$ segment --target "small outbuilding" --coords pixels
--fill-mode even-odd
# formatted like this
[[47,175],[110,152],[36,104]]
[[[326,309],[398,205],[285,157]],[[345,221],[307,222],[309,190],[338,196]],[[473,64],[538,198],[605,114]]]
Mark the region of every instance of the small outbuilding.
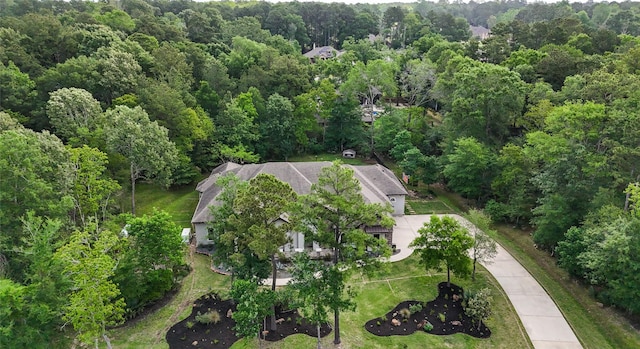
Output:
[[344,158],[348,158],[352,159],[356,157],[356,151],[352,149],[347,149],[342,152],[342,157]]

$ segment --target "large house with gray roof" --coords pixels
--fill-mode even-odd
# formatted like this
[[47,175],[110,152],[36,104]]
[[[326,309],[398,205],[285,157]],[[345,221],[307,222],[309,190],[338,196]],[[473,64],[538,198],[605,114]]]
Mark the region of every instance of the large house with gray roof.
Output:
[[[220,204],[217,198],[222,189],[215,184],[218,178],[232,172],[243,180],[249,180],[262,173],[272,174],[281,181],[288,183],[298,195],[310,194],[312,183],[316,183],[322,168],[330,166],[332,162],[271,162],[260,164],[240,164],[228,162],[214,169],[209,177],[198,183],[196,189],[200,195],[198,205],[191,221],[194,227],[197,245],[208,245],[212,243],[208,238],[207,224],[212,218],[209,207]],[[393,208],[393,215],[403,215],[407,191],[393,173],[388,169],[380,165],[364,165],[360,166],[344,165],[352,169],[355,177],[360,183],[364,200],[368,203],[390,204]],[[290,232],[291,243],[282,247],[283,252],[310,250],[319,251],[319,247],[313,242],[305,242],[303,234]],[[393,230],[375,226],[373,227],[365,227],[365,231],[379,237],[384,238],[391,244]]]

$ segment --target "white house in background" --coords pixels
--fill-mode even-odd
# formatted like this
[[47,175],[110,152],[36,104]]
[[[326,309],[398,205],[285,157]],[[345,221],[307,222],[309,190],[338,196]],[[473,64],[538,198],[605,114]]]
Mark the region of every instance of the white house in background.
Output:
[[[322,168],[331,166],[331,162],[270,162],[262,164],[249,164],[241,165],[230,161],[214,169],[209,177],[198,183],[196,189],[199,193],[199,202],[191,221],[195,230],[196,245],[208,245],[212,243],[208,236],[207,224],[212,218],[209,207],[221,204],[216,200],[221,191],[220,187],[215,184],[218,178],[232,172],[243,180],[249,180],[262,173],[272,174],[281,181],[288,183],[297,194],[302,195],[310,193],[312,183],[316,183]],[[393,208],[393,215],[403,215],[407,191],[393,173],[388,169],[380,165],[364,165],[360,166],[348,165],[342,165],[352,169],[356,178],[360,183],[363,197],[367,203],[390,204]],[[319,246],[311,241],[305,241],[303,233],[290,233],[291,242],[281,248],[286,252],[290,252],[308,250],[319,251]],[[390,245],[392,241],[393,228],[389,229],[375,227],[365,227],[365,231],[378,237],[385,238]],[[281,217],[284,221],[287,217]]]

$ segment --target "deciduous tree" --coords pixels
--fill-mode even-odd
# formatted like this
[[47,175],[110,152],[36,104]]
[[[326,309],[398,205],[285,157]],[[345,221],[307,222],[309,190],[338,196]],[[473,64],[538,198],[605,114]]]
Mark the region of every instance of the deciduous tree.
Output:
[[266,316],[268,316],[272,310],[275,299],[273,291],[266,289],[259,289],[257,284],[250,281],[238,279],[234,281],[231,292],[231,296],[237,304],[236,310],[232,316],[236,323],[234,329],[239,337],[249,337],[257,335],[259,344],[261,348],[261,327]]
[[317,331],[317,348],[321,349],[320,332],[320,328],[322,324],[328,322],[328,314],[330,307],[333,284],[331,276],[335,276],[335,272],[321,261],[313,260],[305,253],[297,253],[293,260],[293,267],[291,271],[291,280],[288,287],[294,290],[296,298],[294,304],[301,304],[300,309],[303,315],[307,320],[316,325]]
[[177,151],[174,144],[169,140],[167,129],[150,120],[146,112],[140,107],[131,108],[124,106],[116,106],[114,109],[107,111],[105,116],[107,120],[105,131],[107,146],[111,151],[124,156],[129,163],[130,171],[132,213],[135,213],[135,182],[142,178],[153,180],[165,186],[169,186],[172,171],[176,164],[177,158]]
[[51,124],[55,129],[57,134],[61,137],[68,140],[76,137],[76,142],[86,143],[92,132],[101,126],[102,109],[99,102],[87,91],[83,89],[73,88],[62,88],[51,93],[46,106],[47,115]]
[[492,259],[497,255],[497,243],[486,233],[491,231],[491,218],[482,211],[471,209],[466,217],[472,224],[471,231],[473,235],[474,241],[472,249],[473,268],[472,275],[472,280],[475,281],[476,271],[477,262],[486,263],[492,263]]
[[106,218],[108,207],[112,199],[114,192],[120,189],[119,184],[105,175],[107,161],[107,155],[99,150],[85,146],[78,148],[69,148],[70,160],[72,167],[72,174],[71,172],[72,184],[71,193],[74,203],[74,219],[78,225],[86,227],[88,223],[92,222],[96,224],[102,219]]
[[107,327],[122,323],[125,305],[124,299],[118,298],[120,293],[116,284],[111,281],[116,265],[116,260],[112,257],[113,249],[118,243],[118,238],[115,234],[108,231],[101,232],[97,238],[85,231],[77,231],[71,237],[70,242],[60,248],[56,253],[56,257],[64,263],[64,272],[72,281],[72,291],[69,296],[69,303],[64,310],[64,319],[72,324],[81,342],[88,344],[95,342],[96,347],[100,338],[104,339],[109,349],[112,347],[107,333]]
[[0,250],[5,252],[21,246],[21,218],[29,211],[33,211],[36,216],[47,216],[53,219],[65,219],[73,206],[69,191],[71,187],[71,169],[68,151],[57,137],[45,131],[40,133],[19,127],[11,130],[0,131],[0,208],[0,226],[4,234],[0,234]]
[[178,277],[184,264],[184,254],[185,248],[180,235],[180,227],[175,224],[168,213],[155,209],[151,214],[140,217],[130,217],[125,228],[128,234],[124,255],[119,264],[114,279],[117,283],[130,313],[134,313],[150,303],[161,298],[175,286]]
[[424,224],[418,231],[419,236],[409,245],[417,251],[421,261],[427,270],[432,269],[441,271],[443,263],[447,271],[447,285],[450,286],[450,275],[452,271],[462,277],[467,276],[471,271],[472,261],[467,252],[473,245],[473,238],[469,235],[468,231],[459,224],[454,218],[446,216],[441,218],[432,214],[429,222]]
[[495,160],[495,156],[487,146],[470,137],[469,138],[460,138],[455,141],[455,148],[453,152],[447,156],[447,163],[443,170],[443,174],[447,180],[450,187],[465,196],[471,198],[480,198],[487,193],[494,174],[492,170]]

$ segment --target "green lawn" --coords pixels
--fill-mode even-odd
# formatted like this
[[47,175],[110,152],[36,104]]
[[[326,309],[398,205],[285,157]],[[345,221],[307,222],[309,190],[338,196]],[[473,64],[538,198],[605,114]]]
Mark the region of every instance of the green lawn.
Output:
[[366,160],[362,157],[358,157],[354,159],[343,158],[340,154],[328,154],[324,154],[312,155],[307,155],[290,157],[289,160],[291,162],[302,162],[325,161],[331,161],[339,160],[346,164],[355,165],[363,165],[370,164],[373,162],[370,160]]
[[[160,187],[156,185],[147,183],[140,183],[136,185],[136,214],[139,216],[146,214],[150,214],[154,208],[160,209],[169,213],[177,224],[182,227],[191,227],[191,219],[198,202],[198,194],[195,189],[195,184],[166,189]],[[123,212],[131,212],[130,193],[127,192],[120,201]]]
[[[442,201],[437,199],[432,200],[408,199],[406,202],[405,212],[413,214],[439,214],[456,213],[456,211]],[[413,212],[410,211],[413,210]]]
[[[495,315],[486,323],[494,333],[490,339],[478,339],[462,334],[447,336],[435,336],[420,332],[409,336],[377,337],[364,330],[364,323],[370,319],[383,315],[401,301],[412,299],[428,301],[436,297],[437,291],[436,285],[446,279],[444,274],[428,274],[418,265],[416,256],[406,260],[394,263],[374,277],[355,275],[350,282],[351,286],[358,291],[356,312],[344,312],[341,317],[342,348],[420,348],[424,347],[445,348],[532,348],[514,311],[494,279],[484,269],[480,270],[478,280],[475,284],[468,280],[452,280],[462,286],[476,289],[487,287],[491,288],[494,295],[494,307]],[[190,312],[193,301],[212,290],[227,295],[231,278],[209,271],[209,258],[197,254],[192,257],[192,272],[184,279],[177,295],[165,306],[157,311],[130,325],[109,331],[115,348],[169,348],[163,337],[172,325],[187,317]],[[262,345],[267,348],[309,348],[315,346],[315,339],[305,335],[296,335],[279,342]],[[257,348],[256,339],[238,341],[232,348]],[[327,348],[332,347],[333,334],[323,338],[323,346]]]
[[[342,348],[401,348],[428,347],[469,348],[525,348],[531,346],[518,319],[494,279],[482,268],[477,285],[488,285],[493,289],[496,315],[487,322],[493,333],[490,339],[480,340],[464,335],[439,337],[420,333],[411,336],[386,338],[373,336],[364,330],[363,325],[367,320],[382,315],[401,301],[408,299],[429,300],[435,297],[437,283],[445,279],[442,275],[432,276],[426,275],[413,258],[391,264],[387,270],[372,278],[359,276],[353,279],[351,283],[359,292],[357,299],[358,311],[342,314]],[[585,348],[640,348],[640,335],[613,310],[599,307],[584,287],[577,284],[555,265],[554,259],[543,252],[535,249],[529,235],[503,226],[499,228],[500,233],[493,236],[499,242],[532,273],[559,306]],[[116,348],[167,348],[164,336],[169,327],[187,316],[190,311],[190,304],[200,296],[210,291],[226,292],[229,287],[229,278],[214,273],[209,270],[209,258],[196,254],[192,261],[193,272],[186,277],[179,292],[166,306],[131,325],[110,331]],[[194,185],[170,190],[163,190],[148,184],[140,184],[137,193],[138,214],[150,213],[154,206],[168,211],[181,226],[187,226],[198,199]],[[460,212],[459,198],[435,188],[433,200],[409,200],[409,204],[418,213],[429,213],[449,209],[448,213]],[[302,335],[297,335],[268,347],[307,348],[315,345],[315,339]],[[233,348],[253,348],[258,346],[254,339],[236,343]],[[322,340],[325,347],[331,347],[332,335]],[[464,287],[476,287],[468,281],[463,281],[459,284]]]

